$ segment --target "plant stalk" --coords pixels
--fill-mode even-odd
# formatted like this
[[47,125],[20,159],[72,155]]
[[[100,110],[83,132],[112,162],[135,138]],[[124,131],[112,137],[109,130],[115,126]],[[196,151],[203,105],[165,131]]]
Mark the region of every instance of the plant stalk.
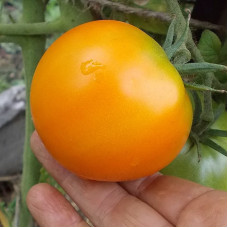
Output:
[[[40,170],[41,166],[37,160],[32,152],[30,145],[30,139],[31,135],[34,130],[31,114],[30,105],[30,89],[33,76],[36,67],[40,59],[44,52],[45,48],[45,42],[46,38],[43,36],[29,36],[25,37],[22,45],[22,49],[24,65],[25,72],[26,94],[26,118],[25,122],[26,126],[25,131],[25,140],[23,158],[23,169],[21,187],[21,198],[20,207],[19,226],[33,226],[33,220],[31,215],[28,210],[26,202],[26,197],[28,192],[30,188],[38,182],[40,174]],[[44,2],[41,0],[23,0],[23,21],[27,23],[32,23],[37,22],[44,21]]]
[[[30,147],[30,137],[34,130],[31,113],[30,106],[30,89],[33,76],[36,67],[45,50],[45,44],[46,38],[45,36],[37,35],[31,36],[31,32],[29,36],[24,36],[24,41],[22,45],[25,72],[26,90],[26,126],[25,141],[23,163],[23,171],[21,189],[21,198],[20,217],[19,226],[33,226],[33,221],[32,217],[29,212],[26,203],[26,197],[28,192],[31,187],[39,182],[40,176],[40,172],[41,166],[33,154]],[[66,31],[67,30],[79,24],[92,20],[91,14],[87,11],[82,11],[82,4],[73,5],[69,2],[65,1],[60,1],[61,5],[60,4],[61,15],[60,19],[55,22],[50,22],[49,26],[54,26],[51,31],[62,31],[63,27]],[[42,0],[23,0],[23,22],[27,25],[31,23],[27,29],[31,29],[35,25],[39,25],[38,28],[42,30],[44,24],[45,26],[44,18],[45,2]],[[19,30],[18,32],[20,35],[21,33]],[[49,31],[45,31],[45,33]]]
[[29,23],[23,22],[25,23],[4,24],[0,24],[0,35],[25,35],[23,36],[38,35],[51,34],[57,32],[62,32],[64,31],[64,27],[61,19],[58,19],[58,20],[50,22],[41,22]]

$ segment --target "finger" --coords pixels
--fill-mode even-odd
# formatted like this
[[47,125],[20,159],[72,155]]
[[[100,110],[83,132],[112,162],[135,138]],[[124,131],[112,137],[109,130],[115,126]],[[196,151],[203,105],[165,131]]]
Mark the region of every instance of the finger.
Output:
[[181,227],[185,226],[186,227],[203,227],[201,226],[208,227],[227,227],[227,196],[226,192],[215,190],[213,190],[205,193],[194,199],[187,205],[181,213],[177,223],[177,226]]
[[54,188],[47,184],[39,184],[32,187],[29,192],[27,196],[27,201],[28,207],[31,213],[37,222],[40,226],[49,227],[70,227],[77,226],[75,227],[89,226],[80,216],[74,209],[68,201],[62,196],[60,192]]
[[65,169],[56,162],[47,151],[36,133],[32,134],[31,142],[32,148],[35,154],[40,161],[49,172],[65,190],[89,219],[91,220],[94,225],[99,226],[168,226],[172,226],[163,217],[152,208],[145,203],[130,195],[121,187],[116,183],[101,182],[85,180],[77,177],[73,174]]
[[205,187],[190,181],[185,180],[177,177],[167,176],[157,173],[157,174],[144,178],[135,181],[123,182],[122,181],[121,186],[127,190],[131,194],[132,194],[150,205],[162,215],[169,221],[173,224],[176,224],[181,211],[185,208],[187,204],[191,202],[194,198],[198,197],[206,192],[211,191],[211,188]]

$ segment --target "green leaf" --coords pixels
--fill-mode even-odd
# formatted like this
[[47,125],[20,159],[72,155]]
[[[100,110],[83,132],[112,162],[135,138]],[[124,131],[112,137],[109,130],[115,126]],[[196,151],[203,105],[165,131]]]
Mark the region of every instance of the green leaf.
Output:
[[[219,59],[220,64],[227,65],[227,42],[226,40],[221,48],[220,52]],[[216,72],[215,75],[218,80],[223,83],[225,83],[227,80],[227,72]]]
[[227,65],[227,40],[226,40],[221,48],[220,53],[220,57],[219,55],[220,59],[220,63],[224,65]]
[[173,42],[174,35],[174,31],[175,27],[176,19],[174,18],[171,23],[168,29],[168,30],[165,41],[163,45],[163,49],[165,50],[169,48],[169,46],[170,48]]
[[206,62],[215,63],[220,63],[220,54],[222,45],[220,40],[217,35],[213,32],[209,30],[205,30],[202,34],[199,42],[198,47],[203,57]]
[[178,72],[184,75],[189,75],[201,73],[214,72],[225,72],[227,71],[227,67],[223,65],[210,63],[204,62],[202,63],[194,63],[178,64],[174,64],[175,68],[179,71]]
[[217,151],[225,156],[227,156],[227,151],[222,147],[210,139],[208,138],[206,139],[201,141],[202,143],[208,146]]
[[[165,50],[166,53],[169,59],[171,59],[174,55],[174,54],[178,52],[178,49],[182,46],[180,45],[184,45],[188,35],[189,27],[190,18],[190,14],[189,13],[188,18],[186,24],[185,30],[184,31],[180,38],[175,41],[175,43]],[[180,53],[177,54],[180,55]]]
[[226,137],[227,137],[227,131],[225,130],[213,129],[209,129],[206,133],[211,136]]
[[224,90],[218,90],[207,86],[194,83],[190,83],[184,82],[185,87],[191,89],[191,90],[206,91],[221,93],[226,93],[226,91]]

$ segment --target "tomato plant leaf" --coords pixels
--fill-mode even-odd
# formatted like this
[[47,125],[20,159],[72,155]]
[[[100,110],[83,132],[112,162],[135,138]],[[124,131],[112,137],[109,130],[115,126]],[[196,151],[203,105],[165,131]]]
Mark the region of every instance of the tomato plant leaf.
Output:
[[220,63],[224,65],[227,65],[227,40],[226,40],[221,48],[220,55]]
[[210,129],[206,132],[204,132],[211,136],[228,137],[227,136],[227,131],[223,130],[214,129]]
[[[227,41],[225,41],[221,49],[219,57],[220,64],[227,65]],[[225,72],[216,72],[215,75],[218,80],[223,83],[226,83],[227,79],[227,71],[223,71]]]
[[209,30],[205,30],[202,34],[198,44],[198,47],[203,57],[206,62],[215,63],[220,63],[220,53],[222,45],[220,40],[217,35],[213,32]]
[[204,62],[202,63],[194,63],[178,64],[174,64],[175,68],[177,69],[180,74],[186,75],[190,75],[199,73],[216,72],[225,72],[227,71],[227,67],[223,65],[210,63]]
[[208,86],[198,84],[194,83],[192,83],[184,82],[185,87],[191,89],[191,90],[206,91],[221,93],[226,93],[226,91],[224,90],[219,90],[212,88]]
[[163,45],[163,49],[166,51],[167,48],[171,47],[172,43],[173,43],[174,33],[176,19],[174,18],[171,23],[168,29],[168,30],[165,41]]
[[227,156],[227,151],[219,145],[210,139],[209,138],[205,138],[207,139],[201,140],[202,143],[208,146],[217,151],[225,156]]
[[183,33],[180,38],[176,40],[176,41],[173,45],[166,49],[166,53],[169,59],[171,59],[181,46],[186,40],[188,35],[189,27],[190,18],[190,14],[189,13],[185,29]]

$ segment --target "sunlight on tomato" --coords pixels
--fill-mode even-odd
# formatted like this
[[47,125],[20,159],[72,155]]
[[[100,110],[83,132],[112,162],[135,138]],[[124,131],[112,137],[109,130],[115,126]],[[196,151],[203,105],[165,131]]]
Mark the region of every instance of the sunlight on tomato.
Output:
[[192,120],[192,107],[181,78],[177,71],[171,64],[162,48],[150,37],[134,26],[122,22],[102,20],[90,22],[76,27],[64,34],[50,46],[42,58],[35,72],[31,90],[31,109],[35,127],[49,152],[65,167],[81,177],[95,180],[112,181],[130,180],[149,175],[163,168],[175,158],[187,140],[190,131]]

